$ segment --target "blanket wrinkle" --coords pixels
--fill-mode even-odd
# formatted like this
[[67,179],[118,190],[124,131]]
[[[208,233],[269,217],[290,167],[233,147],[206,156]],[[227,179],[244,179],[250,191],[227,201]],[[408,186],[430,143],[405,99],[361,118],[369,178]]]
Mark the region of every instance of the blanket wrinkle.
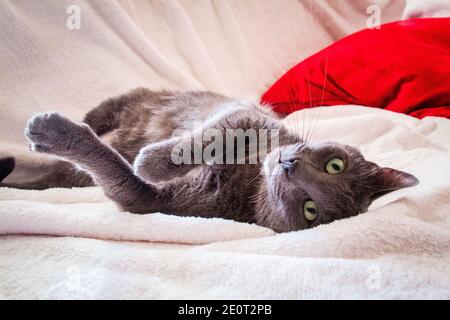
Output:
[[[342,132],[341,142],[351,143],[358,140],[366,147],[369,160],[375,155],[382,164],[409,171],[418,176],[422,183],[413,188],[399,190],[377,200],[367,213],[307,230],[280,234],[258,226],[219,219],[189,218],[157,214],[140,216],[121,212],[96,188],[57,189],[41,191],[16,191],[9,189],[0,189],[0,238],[0,254],[7,259],[0,262],[0,268],[10,270],[16,261],[34,262],[27,254],[48,245],[53,246],[51,254],[44,250],[39,256],[50,260],[49,265],[41,265],[44,281],[64,281],[64,275],[49,277],[45,270],[52,269],[61,253],[70,249],[75,258],[58,260],[62,268],[98,268],[107,260],[110,265],[92,275],[98,283],[103,276],[119,281],[129,280],[129,284],[120,293],[121,297],[136,294],[135,288],[142,288],[144,297],[181,297],[188,292],[202,292],[198,297],[225,297],[262,298],[272,297],[407,298],[450,298],[450,203],[448,162],[450,149],[439,144],[437,149],[431,141],[448,131],[449,122],[437,118],[405,119],[403,115],[365,107],[343,106],[338,109],[320,108],[321,118],[316,121],[315,141],[319,142]],[[115,297],[87,284],[76,292],[48,293],[52,296],[65,297]],[[362,130],[356,135],[350,123],[357,123],[362,114],[372,126],[381,126],[385,134]],[[303,110],[292,115],[284,121],[290,126],[314,119],[315,110]],[[427,137],[431,143],[408,138],[423,126],[436,127]],[[408,152],[389,145],[394,137],[400,140],[407,139]],[[103,260],[96,258],[90,264],[91,250]],[[18,295],[11,283],[0,281]],[[22,245],[18,252],[11,252],[9,248]],[[142,284],[135,283],[141,275],[146,279]],[[345,295],[342,291],[346,286],[353,293]],[[114,274],[119,269],[126,274],[119,277]],[[244,288],[236,285],[246,279]],[[153,291],[146,288],[146,284],[155,286]],[[11,236],[11,232],[28,236]],[[51,240],[44,235],[59,236]],[[255,280],[263,274],[265,281]],[[342,117],[341,110],[345,111],[346,117]]]
[[[170,80],[173,81],[175,86],[181,88],[187,88],[204,89],[204,87],[192,76],[185,72],[166,58],[136,25],[134,21],[128,16],[123,8],[116,1],[100,0],[87,3],[99,12],[103,14],[103,22],[109,26],[115,34],[119,36],[123,42],[129,46],[140,59],[152,70],[157,71],[160,78],[170,73]],[[107,6],[110,10],[103,10]],[[127,24],[127,28],[122,27]]]
[[[337,110],[322,108],[295,113],[284,121],[295,131],[301,132],[302,119],[309,123],[315,122],[314,141],[332,140],[358,146],[368,159],[412,173],[422,182],[414,188],[399,190],[377,200],[365,214],[302,231],[280,234],[259,226],[226,220],[171,216],[163,214],[138,215],[122,212],[96,187],[34,191],[0,188],[0,298],[11,299],[187,299],[364,299],[450,299],[450,171],[450,120],[431,117],[420,120],[385,111],[357,106],[342,106]],[[296,62],[324,48],[334,40],[366,27],[368,5],[378,4],[382,10],[382,23],[401,18],[402,0],[362,0],[355,4],[348,2],[287,1],[281,7],[277,1],[249,1],[233,0],[216,2],[175,0],[171,2],[128,0],[42,0],[38,2],[23,0],[5,0],[0,3],[0,112],[0,157],[15,155],[17,168],[6,181],[19,183],[55,160],[28,152],[22,129],[33,114],[40,111],[57,110],[76,120],[104,99],[141,86],[157,89],[207,89],[237,97],[258,97],[282,74]],[[77,4],[81,10],[81,30],[66,29],[66,7]]]
[[[220,88],[224,86],[207,47],[200,37],[187,13],[181,5],[177,2],[171,1],[162,2],[163,11],[168,15],[173,15],[172,20],[174,29],[175,45],[187,63],[189,67],[191,74],[203,84],[207,83],[213,88]],[[181,45],[186,42],[189,42],[189,46]]]

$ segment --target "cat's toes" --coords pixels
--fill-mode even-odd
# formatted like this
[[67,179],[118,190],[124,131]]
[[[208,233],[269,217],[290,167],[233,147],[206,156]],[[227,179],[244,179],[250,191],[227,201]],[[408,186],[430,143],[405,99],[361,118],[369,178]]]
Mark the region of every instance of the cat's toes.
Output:
[[76,124],[71,121],[59,113],[53,112],[51,113],[43,113],[35,115],[28,123],[25,132],[25,134],[30,143],[30,149],[37,152],[52,153],[58,154],[69,149],[75,140],[79,140],[82,126]]
[[66,134],[66,132],[63,127],[63,116],[57,113],[42,113],[34,116],[28,123],[25,132],[25,134],[30,143],[31,150],[38,152],[50,152],[53,146],[58,143],[58,138],[60,138]]

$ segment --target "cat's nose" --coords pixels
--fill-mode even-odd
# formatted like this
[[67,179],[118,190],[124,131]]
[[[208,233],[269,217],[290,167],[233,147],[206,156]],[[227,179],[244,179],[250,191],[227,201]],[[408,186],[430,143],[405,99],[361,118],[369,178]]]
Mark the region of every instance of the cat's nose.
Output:
[[291,173],[295,167],[298,162],[298,159],[292,158],[290,159],[284,160],[280,160],[280,162],[279,162],[281,166],[284,170],[287,173]]

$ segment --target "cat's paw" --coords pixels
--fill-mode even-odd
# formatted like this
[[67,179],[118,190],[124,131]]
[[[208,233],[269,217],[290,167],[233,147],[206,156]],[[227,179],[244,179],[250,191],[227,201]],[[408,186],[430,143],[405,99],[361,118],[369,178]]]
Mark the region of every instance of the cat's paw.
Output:
[[90,129],[85,125],[80,125],[73,122],[62,115],[55,112],[43,113],[35,115],[28,123],[25,132],[25,134],[30,143],[30,149],[37,152],[50,153],[63,156],[68,154],[88,135]]
[[157,183],[170,180],[184,175],[191,169],[186,166],[174,164],[171,158],[172,150],[176,144],[173,139],[155,143],[147,146],[141,149],[134,162],[134,166],[135,174],[145,181],[151,183]]

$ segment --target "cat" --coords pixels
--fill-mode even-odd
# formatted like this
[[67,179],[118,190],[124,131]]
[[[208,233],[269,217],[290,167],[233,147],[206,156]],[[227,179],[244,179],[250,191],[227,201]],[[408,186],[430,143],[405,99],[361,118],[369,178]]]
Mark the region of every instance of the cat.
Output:
[[[312,143],[289,131],[282,123],[280,117],[267,106],[252,102],[233,99],[210,92],[181,92],[155,91],[139,88],[121,96],[109,99],[88,113],[80,125],[55,112],[35,115],[29,122],[25,131],[31,150],[56,156],[62,160],[56,163],[49,174],[22,185],[2,184],[5,186],[32,189],[99,185],[109,197],[125,211],[138,214],[160,212],[182,216],[216,217],[257,224],[281,233],[309,228],[366,212],[373,200],[392,191],[416,185],[419,180],[411,174],[394,169],[380,166],[365,159],[357,148],[336,143]],[[233,130],[256,133],[260,146],[253,150],[248,136],[244,136],[244,163],[238,161],[238,136],[232,136]],[[214,132],[215,140],[232,141],[232,148],[222,147],[210,148],[211,135],[206,140],[204,134]],[[0,176],[4,178],[13,170],[14,160],[10,158],[0,161]],[[208,160],[191,161],[196,149],[203,151],[213,149]],[[106,134],[111,136],[110,146],[101,140]]]

